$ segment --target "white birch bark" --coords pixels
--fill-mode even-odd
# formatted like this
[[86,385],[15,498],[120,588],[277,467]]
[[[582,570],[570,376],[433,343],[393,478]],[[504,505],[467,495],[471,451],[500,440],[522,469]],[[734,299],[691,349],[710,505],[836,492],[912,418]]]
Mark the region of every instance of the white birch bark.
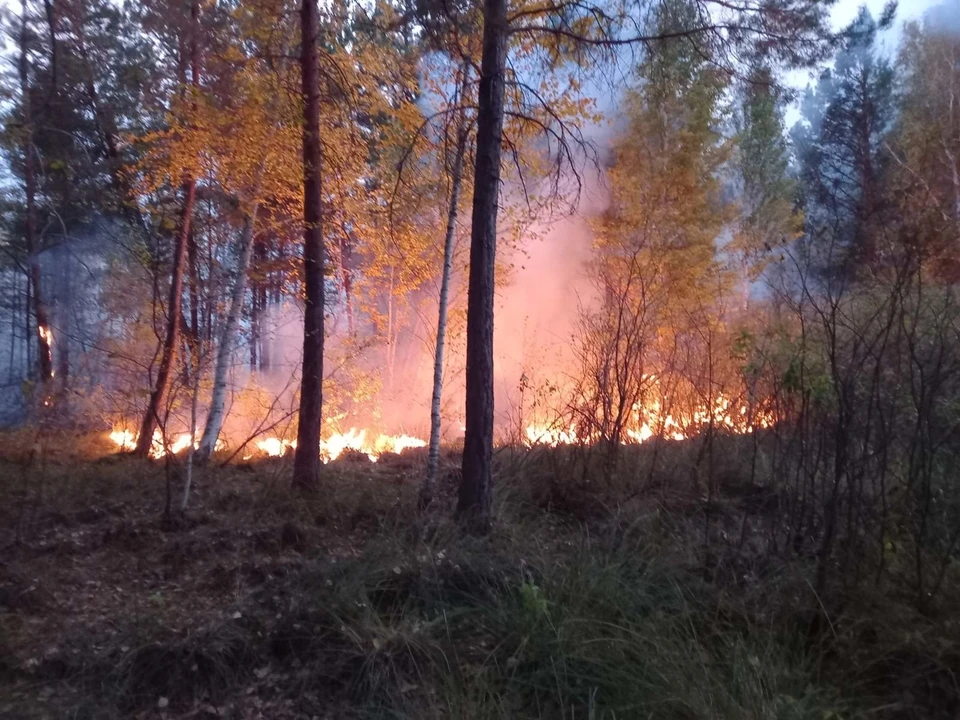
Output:
[[[441,403],[443,383],[443,363],[448,311],[450,278],[452,271],[454,247],[459,200],[461,190],[464,159],[468,134],[464,114],[461,109],[457,114],[456,150],[451,175],[451,188],[444,245],[444,255],[438,311],[438,319],[431,405],[431,423],[426,474],[419,498],[420,507],[425,508],[431,504],[434,495],[439,464],[441,421]],[[465,63],[462,71],[461,84],[461,101],[467,87],[469,68]]]

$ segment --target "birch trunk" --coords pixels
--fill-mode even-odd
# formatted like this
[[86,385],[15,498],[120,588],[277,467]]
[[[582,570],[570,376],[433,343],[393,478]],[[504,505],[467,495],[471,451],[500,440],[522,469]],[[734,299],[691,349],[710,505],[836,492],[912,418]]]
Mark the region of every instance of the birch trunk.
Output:
[[230,305],[225,325],[220,340],[216,360],[213,388],[210,409],[202,438],[198,450],[198,462],[203,463],[209,460],[215,448],[224,420],[227,379],[232,354],[235,347],[253,244],[254,232],[258,204],[255,203],[245,221],[241,236],[236,278],[233,286]]
[[[431,426],[426,473],[419,499],[420,508],[425,509],[431,504],[434,496],[439,462],[441,423],[441,403],[443,383],[443,363],[448,310],[450,278],[452,271],[454,244],[463,171],[463,164],[468,133],[462,109],[458,114],[457,141],[453,166],[451,172],[451,187],[444,245],[444,255],[438,311],[438,318],[431,404]],[[462,71],[460,100],[462,104],[468,82],[469,67],[465,64]]]
[[180,509],[181,514],[186,512],[188,505],[192,482],[193,470],[195,462],[195,452],[197,421],[197,412],[199,388],[200,369],[198,361],[193,368],[193,382],[190,415],[190,442],[186,461],[184,486]]

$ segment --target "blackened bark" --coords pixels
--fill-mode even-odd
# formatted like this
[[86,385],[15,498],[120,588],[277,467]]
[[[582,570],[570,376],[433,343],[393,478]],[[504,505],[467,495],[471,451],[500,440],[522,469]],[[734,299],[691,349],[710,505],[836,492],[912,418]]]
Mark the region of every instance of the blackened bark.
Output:
[[303,251],[305,295],[303,361],[301,383],[297,446],[294,461],[293,486],[301,490],[312,490],[318,486],[321,465],[320,453],[324,332],[324,247],[322,230],[321,157],[319,118],[320,102],[319,61],[318,55],[319,15],[317,0],[301,0],[301,58],[302,90],[304,102],[303,149],[304,193],[304,244]]
[[462,476],[456,516],[470,531],[487,532],[492,522],[492,477],[494,404],[493,381],[494,277],[501,148],[504,112],[506,41],[506,0],[484,0],[484,28],[478,104],[476,153],[468,294],[466,393],[466,425],[462,465]]
[[19,73],[22,97],[23,144],[25,159],[24,184],[26,208],[25,227],[25,243],[29,258],[28,263],[32,288],[33,310],[37,326],[38,360],[41,383],[47,384],[53,377],[52,336],[42,282],[37,233],[35,149],[33,143],[33,123],[29,81],[28,48],[29,34],[27,24],[27,2],[23,0],[21,4],[21,19]]
[[[152,437],[167,399],[171,378],[181,334],[183,279],[195,199],[195,179],[191,176],[184,181],[184,201],[180,227],[175,245],[167,310],[166,332],[155,384],[141,424],[135,454],[144,457],[148,456],[152,443]],[[192,82],[196,89],[199,85],[199,31],[199,0],[191,2],[191,37],[190,52],[193,71]]]

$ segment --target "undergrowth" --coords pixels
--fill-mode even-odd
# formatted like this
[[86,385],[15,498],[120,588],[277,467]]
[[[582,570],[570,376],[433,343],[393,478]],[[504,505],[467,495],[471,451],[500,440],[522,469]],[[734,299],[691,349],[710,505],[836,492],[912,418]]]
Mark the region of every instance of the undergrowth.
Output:
[[[198,476],[192,512],[174,529],[161,526],[164,468],[127,459],[77,468],[45,468],[42,499],[23,473],[3,487],[7,497],[27,502],[28,513],[4,509],[4,524],[20,523],[19,539],[0,564],[0,715],[7,717],[125,717],[418,718],[707,719],[952,718],[959,712],[960,622],[955,616],[922,614],[892,593],[847,595],[843,605],[827,605],[811,591],[812,566],[800,560],[746,564],[726,560],[720,547],[703,548],[695,497],[619,494],[609,487],[580,485],[567,497],[540,460],[501,457],[497,528],[487,539],[461,535],[450,521],[454,488],[444,488],[431,515],[415,515],[416,484],[394,482],[395,468],[345,464],[329,466],[324,494],[306,499],[288,493],[282,463],[205,470]],[[62,621],[61,629],[36,642],[58,644],[56,658],[29,647],[42,622]],[[44,573],[61,583],[75,580],[71,606]],[[117,571],[108,581],[86,579],[109,566]]]

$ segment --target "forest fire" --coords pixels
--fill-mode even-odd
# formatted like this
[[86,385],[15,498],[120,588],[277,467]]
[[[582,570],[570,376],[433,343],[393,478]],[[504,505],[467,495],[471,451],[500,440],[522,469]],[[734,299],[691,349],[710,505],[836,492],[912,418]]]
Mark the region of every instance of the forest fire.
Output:
[[[374,436],[365,429],[352,428],[343,433],[335,433],[321,442],[321,457],[324,463],[335,460],[348,450],[366,455],[371,462],[375,462],[385,453],[400,453],[407,449],[425,447],[427,442],[419,438],[403,434],[393,436],[380,434]],[[253,442],[254,452],[242,456],[246,460],[257,456],[266,457],[281,457],[297,447],[297,441],[271,436],[258,439]],[[190,433],[182,433],[172,437],[165,446],[162,433],[158,428],[153,435],[153,440],[149,455],[156,460],[170,453],[176,455],[187,449],[190,443]],[[108,436],[120,451],[130,452],[135,449],[139,434],[129,429],[116,428]],[[216,447],[219,451],[226,445],[219,439]]]
[[[169,439],[165,445],[163,434],[160,429],[156,429],[153,434],[151,447],[148,455],[153,459],[159,459],[164,457],[169,453],[173,455],[178,455],[190,446],[190,433],[181,433]],[[131,430],[121,428],[112,430],[109,435],[110,440],[123,452],[132,452],[136,447],[139,434]],[[224,447],[223,442],[218,440],[216,446],[217,450]],[[195,449],[199,445],[199,441],[194,444]]]
[[[427,442],[419,438],[402,434],[394,436],[379,434],[369,440],[370,435],[366,429],[351,428],[343,433],[334,433],[321,442],[320,452],[323,462],[327,463],[340,457],[345,451],[349,450],[365,455],[372,462],[376,462],[383,453],[402,453],[405,449],[426,447]],[[253,442],[259,454],[270,457],[281,457],[291,450],[296,449],[297,444],[296,440],[289,440],[277,437],[268,437]],[[255,454],[247,454],[244,459],[251,459]]]
[[53,347],[53,335],[51,330],[43,325],[39,325],[37,329],[38,329],[38,333],[48,346]]
[[[678,411],[676,415],[664,411],[659,401],[653,401],[646,405],[634,404],[627,425],[622,431],[622,441],[628,444],[640,444],[656,436],[678,441],[696,436],[710,426],[735,434],[749,434],[755,430],[771,427],[776,420],[772,412],[754,407],[752,413],[746,405],[737,406],[727,397],[719,395],[711,407],[699,406],[688,412]],[[556,423],[534,423],[526,425],[524,442],[527,446],[542,445],[554,447],[561,445],[594,444],[602,437],[598,430],[578,433],[576,421],[565,427]]]

